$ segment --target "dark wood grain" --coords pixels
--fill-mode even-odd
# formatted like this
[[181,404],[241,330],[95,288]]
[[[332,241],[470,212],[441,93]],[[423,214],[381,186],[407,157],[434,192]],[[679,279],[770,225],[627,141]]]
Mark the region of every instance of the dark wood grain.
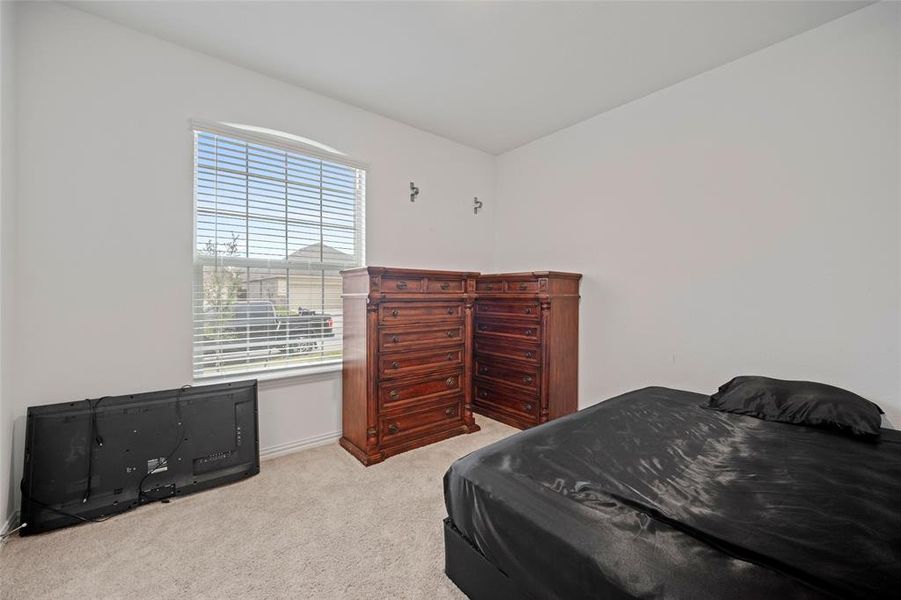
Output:
[[550,326],[546,340],[550,350],[546,370],[546,377],[548,384],[548,419],[553,419],[578,411],[578,358],[579,298],[568,296],[553,299],[549,311]]
[[441,294],[446,293],[455,294],[459,294],[465,291],[466,282],[465,278],[456,278],[428,277],[427,291],[432,294]]
[[476,412],[520,428],[530,427],[578,411],[578,355],[580,274],[545,271],[526,273],[483,274],[476,281],[478,296],[475,308],[476,317],[474,347],[475,358],[473,407]]
[[343,284],[344,321],[343,326],[343,363],[342,378],[343,400],[342,416],[343,438],[342,444],[350,444],[360,449],[366,448],[367,411],[366,404],[355,400],[367,396],[368,384],[368,355],[366,335],[366,308],[368,289],[368,279],[364,273],[344,277]]
[[379,418],[380,440],[383,445],[391,445],[462,425],[463,413],[462,409],[463,399],[460,395],[448,400],[433,400],[422,404],[414,409],[381,414]]
[[461,343],[458,347],[444,348],[418,352],[381,352],[379,358],[379,376],[381,380],[406,376],[417,373],[427,375],[449,367],[455,368],[464,366],[464,348]]
[[442,396],[455,396],[463,393],[465,381],[462,367],[454,370],[435,373],[424,376],[416,375],[412,377],[398,380],[389,380],[379,384],[379,406],[381,412],[402,409],[421,404],[426,401]]
[[510,417],[535,425],[538,424],[538,417],[540,406],[538,395],[526,393],[520,389],[515,389],[494,381],[485,380],[477,376],[474,379],[474,406],[480,409],[485,409],[509,413]]
[[545,271],[483,275],[476,273],[376,267],[365,267],[344,271],[344,313],[343,434],[340,444],[366,466],[396,454],[457,435],[479,430],[473,418],[473,411],[520,428],[530,427],[578,410],[578,348],[579,274]]
[[429,321],[441,321],[456,320],[463,321],[463,304],[459,302],[387,302],[379,304],[379,323],[386,324],[422,323]]
[[378,332],[379,348],[380,352],[389,352],[450,346],[454,347],[463,345],[465,337],[465,328],[463,322],[441,323],[421,322],[404,325],[383,325]]
[[521,361],[530,365],[538,365],[541,361],[540,345],[536,343],[509,340],[485,335],[475,335],[473,341],[473,352],[486,358],[493,357],[503,361]]
[[494,381],[524,389],[531,393],[537,393],[540,388],[541,376],[539,366],[485,356],[476,355],[474,359],[474,376],[484,379]]
[[493,315],[491,319],[483,318],[476,318],[475,333],[485,337],[495,337],[499,339],[507,339],[513,341],[525,341],[536,342],[540,340],[541,330],[538,323],[534,323],[524,322],[518,319],[514,319],[504,318],[500,315]]
[[537,301],[531,302],[506,302],[499,300],[500,301],[476,303],[476,316],[490,318],[495,315],[512,318],[517,317],[524,320],[535,321],[539,320],[539,304]]
[[374,464],[398,453],[453,436],[479,430],[473,419],[471,400],[472,309],[477,273],[370,267],[344,271],[344,316],[343,433],[340,444],[365,465]]

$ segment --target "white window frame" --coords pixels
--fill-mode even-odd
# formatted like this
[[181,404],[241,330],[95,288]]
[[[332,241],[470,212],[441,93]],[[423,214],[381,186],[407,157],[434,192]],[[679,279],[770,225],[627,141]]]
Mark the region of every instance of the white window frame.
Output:
[[[330,264],[324,261],[309,265],[311,270],[344,269],[365,265],[365,220],[366,198],[365,184],[369,168],[368,164],[352,158],[339,151],[314,141],[284,132],[258,127],[231,123],[191,120],[190,127],[192,138],[192,184],[193,267],[192,290],[196,284],[199,270],[208,265],[226,262],[231,265],[267,268],[272,266],[271,261],[246,257],[216,258],[199,255],[197,249],[197,171],[196,132],[223,136],[254,144],[333,163],[363,171],[363,190],[357,202],[359,209],[355,211],[354,244],[359,258],[354,265],[340,264]],[[306,377],[318,377],[342,371],[342,356],[333,360],[319,361],[304,365],[293,364],[283,367],[264,367],[223,373],[197,374],[194,356],[194,328],[196,324],[192,315],[192,372],[194,380],[204,383],[241,380],[251,378],[263,381],[276,379]],[[196,313],[198,306],[197,293],[195,289],[192,301],[192,312]],[[296,268],[302,268],[302,263],[290,263]],[[338,330],[336,337],[342,335]]]

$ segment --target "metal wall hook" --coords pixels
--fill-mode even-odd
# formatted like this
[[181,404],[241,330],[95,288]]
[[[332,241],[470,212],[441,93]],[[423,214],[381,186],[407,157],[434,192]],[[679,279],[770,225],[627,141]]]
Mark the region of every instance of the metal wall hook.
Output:
[[483,202],[478,199],[478,197],[474,197],[473,203],[474,205],[474,214],[478,214],[479,210],[483,208]]
[[420,194],[420,190],[411,180],[410,185],[410,200],[411,202],[415,202],[416,197]]

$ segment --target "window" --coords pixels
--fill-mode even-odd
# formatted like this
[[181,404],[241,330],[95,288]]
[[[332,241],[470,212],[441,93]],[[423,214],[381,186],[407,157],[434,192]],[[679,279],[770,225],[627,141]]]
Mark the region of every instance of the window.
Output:
[[194,252],[193,365],[195,378],[234,375],[340,363],[342,338],[341,276],[338,271],[363,264],[363,217],[365,190],[365,169],[338,155],[283,137],[234,126],[194,126],[195,240]]

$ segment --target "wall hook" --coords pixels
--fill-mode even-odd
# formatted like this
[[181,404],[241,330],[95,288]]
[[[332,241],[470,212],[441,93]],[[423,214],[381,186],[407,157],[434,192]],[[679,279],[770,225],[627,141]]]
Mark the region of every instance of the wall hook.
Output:
[[417,196],[419,195],[420,191],[418,187],[411,180],[410,185],[410,202],[414,202]]
[[474,202],[473,200],[474,208],[474,214],[478,214],[479,210],[483,208],[483,202],[478,199],[478,197],[474,197]]

